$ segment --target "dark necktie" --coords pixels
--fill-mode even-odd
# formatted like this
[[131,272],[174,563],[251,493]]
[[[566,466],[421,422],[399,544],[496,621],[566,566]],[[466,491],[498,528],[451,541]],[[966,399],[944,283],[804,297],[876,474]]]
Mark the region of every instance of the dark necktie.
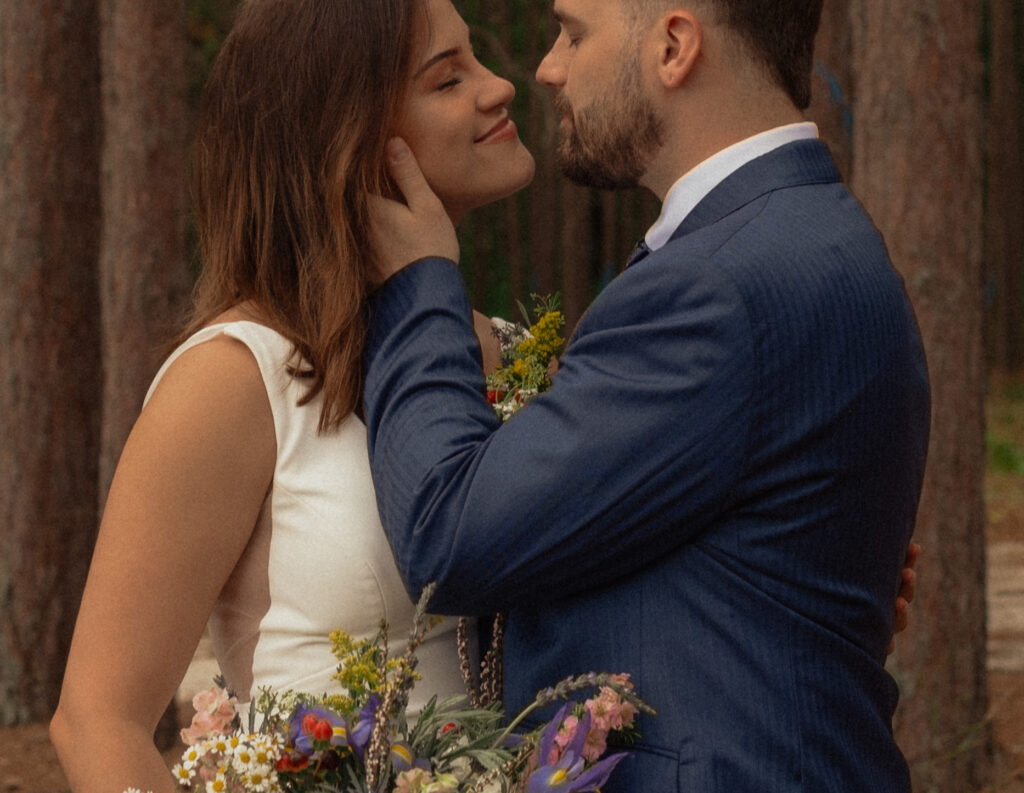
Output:
[[626,265],[627,268],[633,265],[647,256],[651,251],[651,250],[642,238],[637,244],[631,253]]

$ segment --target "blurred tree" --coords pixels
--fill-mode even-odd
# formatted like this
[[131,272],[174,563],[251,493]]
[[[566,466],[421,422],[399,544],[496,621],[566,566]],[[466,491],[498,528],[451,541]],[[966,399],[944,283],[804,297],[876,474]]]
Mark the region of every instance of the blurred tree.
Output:
[[892,669],[904,693],[896,724],[899,741],[911,764],[916,790],[956,793],[980,789],[987,780],[990,759],[986,723],[986,648],[982,406],[984,371],[981,324],[982,274],[982,153],[984,139],[979,40],[983,0],[850,0],[853,39],[854,111],[852,186],[884,235],[895,264],[904,276],[922,328],[932,385],[933,416],[930,454],[915,537],[926,549],[926,571],[920,578],[911,629],[899,639]]
[[1024,62],[1021,45],[1024,9],[1020,0],[987,0],[987,63],[986,74],[988,125],[986,161],[985,252],[986,283],[992,308],[986,315],[987,347],[990,362],[999,370],[1018,373],[1024,365],[1024,201],[1024,153],[1022,149],[1022,66]]
[[849,17],[851,0],[830,0],[823,5],[821,24],[815,43],[815,59],[812,87],[812,101],[806,116],[817,123],[821,139],[827,143],[836,165],[844,179],[848,179],[851,171],[853,126],[852,103],[853,78],[852,71],[852,33]]
[[[140,3],[135,0],[102,0],[100,6],[102,41],[102,103],[105,132],[102,175],[103,223],[100,262],[103,370],[103,403],[100,457],[100,500],[104,500],[125,442],[141,407],[146,390],[158,366],[157,351],[180,325],[191,279],[186,262],[187,174],[186,139],[187,132],[185,6],[177,3]],[[169,746],[177,735],[173,702],[164,719],[158,742]]]
[[96,2],[92,0],[0,0],[0,273],[0,418],[3,441],[0,445],[0,725],[14,725],[47,719],[55,707],[97,523],[97,455],[100,409],[99,309],[96,276],[100,234],[100,74]]

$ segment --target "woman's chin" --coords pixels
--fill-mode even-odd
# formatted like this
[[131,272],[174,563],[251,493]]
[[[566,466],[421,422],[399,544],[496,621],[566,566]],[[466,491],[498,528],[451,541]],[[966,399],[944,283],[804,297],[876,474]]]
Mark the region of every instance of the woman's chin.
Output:
[[471,212],[510,197],[531,184],[533,180],[535,171],[532,165],[528,173],[524,173],[521,177],[484,196],[455,196],[441,199],[445,209],[454,226],[457,226],[467,213]]

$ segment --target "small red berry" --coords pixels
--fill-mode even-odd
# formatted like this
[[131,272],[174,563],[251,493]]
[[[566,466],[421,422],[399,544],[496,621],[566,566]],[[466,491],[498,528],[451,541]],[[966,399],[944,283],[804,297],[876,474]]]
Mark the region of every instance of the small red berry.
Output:
[[328,720],[324,719],[316,722],[312,732],[312,736],[315,741],[329,742],[333,736],[333,728],[331,724]]

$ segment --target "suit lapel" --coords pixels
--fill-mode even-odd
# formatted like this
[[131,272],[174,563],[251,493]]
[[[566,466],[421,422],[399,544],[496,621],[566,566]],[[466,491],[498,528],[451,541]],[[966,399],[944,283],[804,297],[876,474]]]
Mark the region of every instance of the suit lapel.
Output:
[[713,224],[745,205],[775,190],[803,185],[831,183],[841,181],[826,146],[818,140],[802,140],[786,144],[742,166],[709,192],[685,218],[670,239],[674,240],[700,228]]
[[[803,185],[835,183],[841,181],[825,144],[818,140],[800,140],[782,146],[742,166],[709,192],[686,217],[669,239],[673,241],[691,232],[713,224],[745,205],[774,190]],[[589,310],[588,305],[568,338],[572,342]],[[634,260],[631,255],[629,265]]]

